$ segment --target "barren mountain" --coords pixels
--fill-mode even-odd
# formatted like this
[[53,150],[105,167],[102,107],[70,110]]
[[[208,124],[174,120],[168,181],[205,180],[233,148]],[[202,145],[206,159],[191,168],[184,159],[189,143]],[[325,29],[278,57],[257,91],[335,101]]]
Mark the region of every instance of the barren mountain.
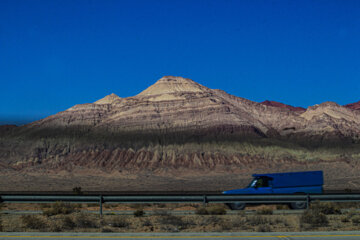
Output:
[[7,171],[30,173],[44,172],[51,173],[75,172],[80,175],[103,174],[134,174],[147,173],[164,176],[217,175],[226,176],[230,173],[248,174],[252,172],[318,169],[323,169],[330,182],[336,177],[343,179],[347,176],[356,175],[360,167],[359,161],[360,151],[360,111],[331,102],[327,102],[304,109],[269,101],[259,103],[231,95],[221,90],[210,89],[186,78],[167,76],[162,78],[136,96],[121,98],[114,94],[109,95],[93,103],[79,104],[59,113],[21,127],[8,127],[0,131],[0,168]]
[[300,112],[306,111],[306,109],[301,107],[292,107],[294,106],[284,104],[279,102],[266,100],[260,103],[268,106],[270,106],[282,108],[286,108],[293,111],[302,111]]
[[358,102],[345,105],[343,106],[354,110],[360,110],[360,101],[358,101]]

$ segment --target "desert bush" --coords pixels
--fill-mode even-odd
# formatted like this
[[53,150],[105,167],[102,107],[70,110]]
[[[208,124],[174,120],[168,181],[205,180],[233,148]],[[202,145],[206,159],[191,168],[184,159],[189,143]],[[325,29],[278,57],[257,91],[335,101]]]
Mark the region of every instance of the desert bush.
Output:
[[198,208],[195,210],[195,214],[200,215],[224,215],[226,214],[226,210],[224,206],[213,206],[209,207],[204,207]]
[[311,209],[314,209],[326,215],[331,214],[341,214],[341,210],[337,204],[336,203],[328,202],[316,202],[310,205]]
[[317,209],[310,209],[305,211],[304,212],[300,218],[300,223],[301,225],[305,224],[309,224],[312,227],[316,227],[327,226],[328,224],[328,220],[326,215],[319,210]]
[[256,230],[258,232],[271,232],[271,227],[268,225],[261,225],[257,227]]
[[195,211],[195,214],[200,215],[208,215],[209,213],[205,207],[199,207],[201,208],[197,208]]
[[135,213],[133,213],[135,217],[141,217],[146,213],[141,209],[137,209],[137,210],[133,212]]
[[340,220],[341,220],[341,222],[345,223],[350,222],[350,218],[347,216],[342,216]]
[[158,216],[163,216],[170,215],[168,211],[164,209],[156,209],[155,211],[154,209],[153,215]]
[[221,223],[221,219],[219,217],[215,216],[203,216],[202,220],[201,218],[198,224],[201,226],[215,225],[219,223],[220,221]]
[[183,229],[187,228],[189,224],[188,222],[183,220],[181,217],[171,215],[167,215],[165,216],[161,216],[157,219],[158,223],[162,224],[163,225],[170,225],[175,226],[179,229]]
[[130,204],[129,206],[134,209],[145,209],[143,208],[148,207],[152,205],[148,203],[132,203],[134,204]]
[[247,223],[251,226],[255,226],[269,224],[270,222],[266,217],[258,216],[248,216],[245,218],[246,222]]
[[75,206],[69,203],[57,202],[53,204],[52,204],[50,208],[44,209],[43,210],[43,214],[47,216],[51,216],[61,214],[69,214],[75,212]]
[[232,226],[232,228],[239,228],[244,229],[246,225],[246,218],[242,216],[236,215],[238,216],[235,216],[228,221],[227,222],[228,224]]
[[71,217],[67,216],[65,216],[60,219],[61,221],[62,228],[65,230],[71,230],[75,228],[76,226],[75,222],[73,221]]
[[99,207],[99,204],[95,203],[89,203],[88,202],[87,207]]
[[107,220],[107,223],[113,227],[122,228],[128,227],[130,224],[124,216],[114,216],[116,217],[111,217],[111,218]]
[[76,216],[75,217],[74,222],[76,226],[76,227],[83,228],[96,228],[97,226],[96,221],[88,215],[82,213]]
[[106,233],[113,232],[111,228],[105,227],[101,229],[102,234],[103,233]]
[[289,206],[285,204],[278,204],[277,206],[276,204],[276,209],[279,210],[289,210]]
[[20,218],[24,226],[27,228],[39,230],[44,229],[46,228],[46,224],[45,221],[38,216],[34,215],[22,215],[21,218]]
[[271,208],[265,207],[267,208],[262,208],[256,211],[256,214],[261,215],[271,215],[273,214],[273,210]]
[[156,207],[161,208],[165,208],[166,206],[166,204],[162,203],[157,203],[153,205]]
[[152,222],[148,219],[147,218],[142,222],[142,226],[149,226],[147,227],[153,226]]
[[51,206],[51,204],[47,203],[40,203],[39,205],[40,209],[50,208]]
[[213,207],[209,207],[207,210],[210,215],[224,215],[226,214],[226,210],[224,206],[211,206]]
[[82,195],[83,194],[82,189],[82,188],[78,186],[76,187],[75,187],[71,190],[73,190],[73,194],[74,193],[77,195]]
[[355,216],[351,218],[352,223],[357,225],[360,224],[360,216]]

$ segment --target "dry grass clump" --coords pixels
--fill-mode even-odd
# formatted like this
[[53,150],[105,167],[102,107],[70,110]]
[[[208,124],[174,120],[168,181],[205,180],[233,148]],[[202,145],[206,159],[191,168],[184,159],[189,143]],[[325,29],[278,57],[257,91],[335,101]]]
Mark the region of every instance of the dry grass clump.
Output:
[[97,226],[96,216],[91,215],[82,213],[76,215],[74,219],[74,224],[75,222],[76,227],[81,228],[96,228]]
[[64,216],[60,219],[61,221],[61,228],[65,230],[73,230],[76,226],[75,222],[73,220],[70,216]]
[[138,210],[134,211],[133,215],[136,217],[140,217],[144,216],[145,212],[141,209],[136,209]]
[[170,215],[168,211],[165,209],[156,209],[153,211],[153,215],[158,216],[165,216]]
[[186,229],[189,225],[193,224],[192,222],[184,220],[182,217],[170,215],[162,215],[164,216],[159,216],[157,219],[157,223],[164,225],[165,228],[168,228],[172,230],[170,231],[177,230],[181,230]]
[[46,228],[47,226],[44,220],[38,216],[34,215],[22,215],[20,219],[25,228],[33,229],[38,230],[42,230]]
[[110,217],[110,218],[106,220],[106,223],[110,226],[118,228],[126,228],[130,226],[130,222],[125,218],[127,217],[121,216],[114,216]]
[[201,207],[196,209],[195,214],[200,215],[225,215],[227,212],[224,206],[212,206],[208,207]]
[[320,212],[321,213],[326,215],[333,214],[341,214],[341,210],[338,204],[331,202],[315,202],[310,205],[310,208]]
[[70,203],[58,202],[55,203],[51,205],[46,205],[44,206],[49,206],[49,208],[44,208],[43,210],[43,214],[47,216],[50,216],[62,214],[70,214],[76,211],[77,210],[77,206]]
[[329,223],[327,216],[318,209],[309,209],[305,211],[304,212],[300,218],[300,225],[305,228],[311,228],[327,226]]
[[273,210],[272,209],[268,207],[263,207],[265,208],[262,208],[256,211],[256,214],[261,215],[271,215],[273,214]]

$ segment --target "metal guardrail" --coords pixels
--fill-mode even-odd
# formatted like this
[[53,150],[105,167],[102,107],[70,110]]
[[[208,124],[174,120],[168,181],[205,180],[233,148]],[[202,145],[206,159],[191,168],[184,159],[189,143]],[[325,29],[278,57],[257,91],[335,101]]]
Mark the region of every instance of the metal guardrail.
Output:
[[306,194],[284,195],[228,195],[224,194],[208,195],[136,195],[138,196],[130,195],[113,195],[115,196],[107,195],[106,196],[100,195],[87,196],[77,195],[17,195],[5,194],[0,196],[0,202],[9,203],[50,203],[57,202],[88,203],[99,203],[100,209],[100,215],[102,215],[102,204],[107,203],[190,203],[224,203],[243,202],[253,204],[272,204],[298,202],[307,202],[308,204],[312,201],[341,202],[360,202],[360,194],[312,194],[304,195]]

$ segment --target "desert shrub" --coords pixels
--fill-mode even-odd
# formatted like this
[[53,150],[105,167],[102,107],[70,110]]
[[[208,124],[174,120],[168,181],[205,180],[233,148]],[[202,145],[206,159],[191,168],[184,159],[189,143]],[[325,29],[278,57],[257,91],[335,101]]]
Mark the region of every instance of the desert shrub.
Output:
[[100,205],[96,203],[89,203],[88,202],[87,207],[97,207]]
[[276,204],[276,209],[279,210],[288,210],[289,208],[289,206],[285,204],[278,204],[277,206]]
[[165,208],[166,206],[166,204],[162,203],[158,203],[154,204],[155,206],[156,207],[161,208]]
[[221,222],[221,219],[219,217],[215,216],[204,216],[199,222],[198,224],[201,226],[215,225]]
[[201,208],[197,208],[195,211],[195,214],[200,215],[208,215],[209,213],[205,207],[199,207]]
[[213,206],[209,207],[204,207],[198,208],[195,210],[195,214],[200,215],[224,215],[226,214],[226,210],[224,206]]
[[101,229],[101,232],[106,233],[113,232],[112,229],[108,228],[109,227],[105,227]]
[[141,209],[137,209],[137,210],[133,212],[135,213],[133,213],[135,217],[141,217],[146,213]]
[[75,206],[69,203],[57,202],[53,204],[52,204],[50,208],[44,209],[43,210],[43,214],[47,216],[51,216],[61,214],[69,214],[75,212]]
[[126,219],[124,216],[116,216],[111,218],[106,222],[113,227],[124,228],[129,226],[130,224]]
[[350,222],[350,218],[347,216],[342,216],[340,220],[341,220],[341,222],[345,223]]
[[326,215],[331,214],[341,214],[341,210],[337,204],[336,203],[328,202],[316,202],[312,204],[311,205],[311,209],[314,209]]
[[163,225],[170,225],[175,226],[179,229],[184,229],[188,227],[189,223],[188,221],[184,221],[181,217],[170,215],[166,215],[168,216],[162,216],[157,219],[158,223],[162,224]]
[[76,226],[75,222],[70,218],[72,217],[67,216],[63,216],[65,217],[61,218],[61,224],[63,229],[66,230],[71,230],[75,228]]
[[152,222],[148,219],[147,218],[142,222],[142,226],[149,226],[147,227],[153,226]]
[[257,209],[256,214],[261,215],[271,215],[273,214],[273,210],[270,208],[263,208],[258,210]]
[[327,226],[328,224],[328,220],[326,215],[319,210],[317,209],[310,209],[305,211],[304,211],[300,218],[300,223],[301,225],[305,224],[309,224],[312,227],[316,227]]
[[75,187],[72,189],[74,194],[78,195],[82,195],[83,194],[82,189],[82,188],[78,186],[79,187]]
[[360,216],[355,216],[351,218],[352,223],[357,225],[360,224]]
[[268,225],[261,225],[257,227],[256,230],[258,232],[271,232],[271,227]]
[[268,224],[271,222],[265,217],[259,216],[248,216],[244,219],[246,219],[246,223],[247,223],[252,226],[255,226]]
[[47,203],[41,203],[39,204],[40,208],[41,209],[50,208],[51,206],[51,204]]
[[24,226],[27,228],[39,230],[46,228],[46,224],[44,220],[39,217],[35,215],[22,215],[21,218],[20,218]]
[[76,226],[76,227],[83,228],[96,228],[97,226],[96,221],[88,215],[84,214],[80,214],[75,217],[74,222]]
[[224,215],[226,214],[226,210],[224,206],[214,206],[207,208],[208,213],[211,215]]
[[134,204],[130,204],[129,206],[134,209],[145,209],[143,208],[148,207],[152,205],[148,203],[132,203]]
[[154,209],[153,215],[158,216],[163,216],[170,215],[168,211],[164,209],[156,209],[155,211]]
[[244,229],[246,225],[246,218],[238,215],[235,216],[228,221],[226,222],[233,228],[239,228]]

